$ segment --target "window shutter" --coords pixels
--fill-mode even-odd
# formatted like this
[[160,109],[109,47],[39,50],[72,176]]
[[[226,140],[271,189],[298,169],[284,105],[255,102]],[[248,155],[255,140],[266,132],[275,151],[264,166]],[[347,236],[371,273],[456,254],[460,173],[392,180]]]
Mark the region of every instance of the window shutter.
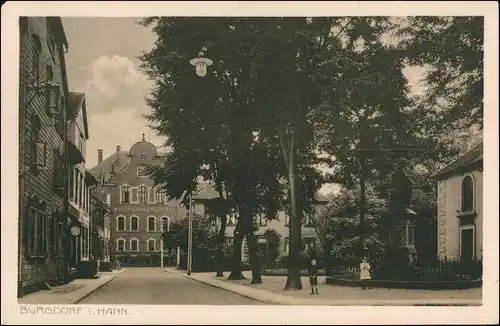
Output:
[[45,167],[46,165],[46,144],[41,142],[37,142],[36,144],[35,142],[36,150],[36,163],[37,167]]

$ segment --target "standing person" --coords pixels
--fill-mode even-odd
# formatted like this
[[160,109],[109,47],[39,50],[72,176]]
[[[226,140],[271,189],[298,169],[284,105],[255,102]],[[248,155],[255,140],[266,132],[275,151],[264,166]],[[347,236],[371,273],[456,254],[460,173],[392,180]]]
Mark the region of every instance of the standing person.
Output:
[[311,287],[311,295],[315,295],[313,294],[319,295],[318,289],[317,268],[317,262],[316,255],[314,249],[311,249],[309,255],[309,266],[308,270],[310,283]]
[[369,286],[369,280],[371,280],[371,276],[370,272],[371,268],[370,264],[368,262],[366,257],[363,257],[362,263],[360,265],[360,280],[361,280],[363,284],[362,288],[365,289],[366,289],[367,286]]

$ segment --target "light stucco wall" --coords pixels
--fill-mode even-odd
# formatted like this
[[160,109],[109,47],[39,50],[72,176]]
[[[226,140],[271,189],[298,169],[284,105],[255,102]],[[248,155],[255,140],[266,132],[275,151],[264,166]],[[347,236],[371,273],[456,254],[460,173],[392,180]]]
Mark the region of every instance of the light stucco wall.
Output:
[[438,254],[440,258],[456,259],[460,257],[460,220],[457,216],[461,208],[461,189],[463,178],[468,175],[472,177],[474,184],[474,209],[477,215],[475,219],[475,245],[474,254],[476,258],[482,258],[483,226],[483,196],[482,192],[483,188],[483,173],[479,171],[455,175],[443,180],[438,180]]

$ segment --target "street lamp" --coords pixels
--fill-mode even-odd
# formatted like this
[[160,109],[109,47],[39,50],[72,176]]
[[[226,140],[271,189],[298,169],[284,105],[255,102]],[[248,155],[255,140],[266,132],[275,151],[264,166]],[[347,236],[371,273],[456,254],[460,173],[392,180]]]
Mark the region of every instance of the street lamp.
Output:
[[213,62],[211,59],[207,58],[204,57],[204,52],[202,51],[206,49],[204,48],[199,52],[198,57],[194,58],[190,60],[190,64],[196,67],[196,73],[199,77],[203,77],[206,76],[207,72],[207,67],[213,64]]

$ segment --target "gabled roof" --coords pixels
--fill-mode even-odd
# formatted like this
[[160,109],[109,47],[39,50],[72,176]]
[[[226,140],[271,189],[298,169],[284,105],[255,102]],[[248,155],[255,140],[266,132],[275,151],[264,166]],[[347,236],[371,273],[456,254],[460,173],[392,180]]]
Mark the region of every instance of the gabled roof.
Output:
[[104,181],[109,180],[111,175],[110,173],[112,165],[115,164],[115,171],[119,171],[127,164],[129,159],[128,152],[122,151],[116,151],[111,155],[109,156],[90,170],[101,180],[104,179]]
[[85,93],[71,92],[69,94],[68,103],[70,116],[73,120],[77,117],[79,113],[79,109],[82,108],[82,111],[84,126],[85,139],[89,139],[88,125],[86,108]]
[[483,157],[483,141],[481,141],[475,145],[469,150],[447,165],[443,168],[434,173],[431,177],[437,179],[444,178],[447,176],[471,167],[472,165],[482,163]]

